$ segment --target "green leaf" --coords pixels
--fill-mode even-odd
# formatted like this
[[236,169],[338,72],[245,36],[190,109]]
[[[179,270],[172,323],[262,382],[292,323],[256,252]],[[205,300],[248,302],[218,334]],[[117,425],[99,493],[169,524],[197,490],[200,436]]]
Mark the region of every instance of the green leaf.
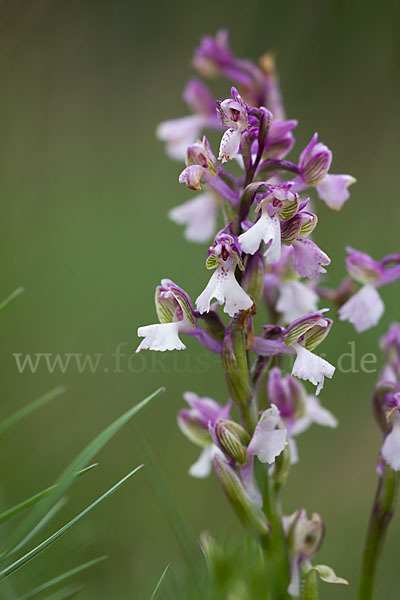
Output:
[[4,310],[12,301],[24,292],[24,288],[23,287],[19,287],[10,294],[4,301],[0,303],[0,312]]
[[157,584],[151,596],[151,600],[153,600],[155,599],[161,585],[171,565],[169,563],[164,570],[160,578],[157,583]]
[[[0,514],[0,524],[4,522],[29,508],[34,505],[55,490],[57,486],[53,485],[41,491]],[[78,478],[99,465],[95,463],[81,470],[76,473],[75,477]]]
[[13,426],[18,422],[60,395],[66,391],[66,388],[63,386],[58,386],[58,387],[45,394],[41,397],[33,401],[29,404],[11,415],[2,421],[0,423],[0,435]]
[[13,554],[19,550],[27,543],[39,533],[42,529],[48,525],[48,524],[60,510],[64,507],[67,502],[66,497],[61,497],[55,505],[53,505],[37,524],[29,531],[26,535],[12,550],[9,554]]
[[[20,598],[18,600],[30,600],[46,591],[51,587],[58,584],[82,571],[87,569],[103,561],[108,557],[105,556],[101,556],[80,565],[64,573],[55,577],[40,585]],[[165,571],[162,576],[164,576]]]
[[152,400],[166,388],[160,388],[139,403],[132,407],[105,429],[73,460],[56,481],[54,485],[56,489],[34,508],[10,537],[7,544],[0,557],[5,558],[16,547],[32,528],[34,528],[47,512],[59,499],[63,495],[74,479],[76,472],[83,468],[126,423]]
[[121,487],[125,483],[137,472],[143,467],[143,465],[139,465],[103,494],[82,511],[70,521],[42,542],[27,553],[5,568],[0,573],[0,579],[1,579],[10,575],[23,566],[49,547],[53,543],[66,533],[79,521],[98,505]]

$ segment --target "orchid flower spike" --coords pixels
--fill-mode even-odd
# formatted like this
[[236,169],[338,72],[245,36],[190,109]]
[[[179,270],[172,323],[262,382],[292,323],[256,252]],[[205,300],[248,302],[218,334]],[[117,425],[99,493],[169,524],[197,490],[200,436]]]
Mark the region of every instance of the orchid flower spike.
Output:
[[299,174],[295,179],[297,193],[309,187],[316,187],[318,195],[332,209],[339,210],[349,197],[348,187],[352,184],[356,182],[355,178],[349,175],[332,175],[328,173],[332,160],[332,153],[326,145],[318,141],[318,134],[315,133],[308,145],[301,153],[298,166],[299,170]]
[[239,151],[242,133],[249,128],[248,107],[239,94],[234,86],[231,90],[232,97],[223,101],[217,101],[217,112],[222,124],[228,128],[225,132],[221,140],[218,159],[223,163],[236,157]]
[[224,311],[231,317],[240,310],[247,310],[253,305],[253,301],[242,288],[235,278],[236,265],[243,271],[243,264],[241,260],[241,249],[236,236],[231,233],[225,232],[231,228],[228,226],[217,234],[214,245],[209,248],[207,256],[206,265],[207,269],[217,268],[205,289],[196,300],[196,305],[201,315],[202,313],[209,312],[210,308],[211,299],[215,298],[219,304],[225,304]]
[[137,353],[145,349],[158,351],[175,350],[181,350],[186,348],[179,338],[179,333],[193,334],[196,327],[194,311],[189,296],[179,287],[172,281],[168,279],[163,279],[160,286],[156,288],[155,300],[157,315],[159,319],[160,323],[138,328],[138,336],[144,338],[136,350]]
[[356,281],[363,284],[360,290],[344,303],[339,310],[339,316],[340,320],[347,320],[354,325],[357,332],[362,332],[376,325],[379,321],[384,312],[384,303],[376,288],[395,281],[400,278],[400,254],[390,255],[387,256],[379,262],[375,261],[367,254],[347,247],[348,256],[346,262],[347,269],[351,277]]

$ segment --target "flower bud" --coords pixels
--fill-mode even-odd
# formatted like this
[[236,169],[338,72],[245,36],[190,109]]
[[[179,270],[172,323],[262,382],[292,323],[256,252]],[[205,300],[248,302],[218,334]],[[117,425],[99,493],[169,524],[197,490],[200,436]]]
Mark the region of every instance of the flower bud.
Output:
[[208,311],[210,312],[204,313],[200,316],[203,322],[204,330],[215,340],[219,342],[223,341],[225,331],[225,327],[218,314],[214,311]]
[[216,160],[206,136],[204,136],[202,141],[199,141],[191,145],[187,149],[186,163],[188,167],[189,166],[198,165],[204,169],[209,170],[215,175],[217,172],[217,167]]
[[258,304],[262,296],[264,286],[265,268],[264,260],[262,256],[258,251],[255,254],[248,257],[242,279],[241,285],[253,299],[256,304]]
[[329,320],[323,318],[323,311],[317,311],[319,312],[312,313],[296,320],[286,329],[284,336],[284,343],[287,345],[291,345],[299,341],[306,333],[314,328],[318,324],[319,328],[324,325],[327,327],[328,323],[325,324],[324,322]]
[[247,411],[251,400],[252,394],[250,386],[248,366],[246,357],[245,340],[244,330],[238,328],[238,323],[233,319],[231,323],[226,330],[223,342],[222,351],[222,361],[225,373],[226,382],[232,399],[241,410]]
[[224,492],[231,504],[238,517],[245,527],[257,535],[264,536],[268,535],[269,531],[269,527],[265,517],[261,510],[252,502],[246,493],[240,480],[233,468],[229,465],[223,457],[217,454],[214,460],[214,465],[216,474],[220,482]]
[[205,446],[211,443],[211,437],[208,428],[203,419],[199,417],[192,411],[188,409],[182,409],[178,414],[177,419],[178,425],[184,435],[192,442],[199,446]]
[[219,420],[215,426],[215,433],[219,443],[226,454],[233,460],[240,465],[247,463],[248,457],[246,449],[236,434],[225,424],[226,422]]
[[303,181],[310,186],[317,186],[324,178],[328,172],[332,161],[332,154],[325,144],[317,142],[318,138],[318,134],[314,134],[314,135],[310,142],[300,155],[299,166]]
[[291,246],[297,238],[301,235],[302,219],[300,214],[296,214],[294,217],[286,221],[281,224],[281,243],[287,246]]
[[379,263],[374,260],[368,255],[362,252],[352,249],[354,248],[347,247],[346,249],[349,254],[346,259],[346,267],[349,274],[355,281],[364,284],[378,281],[381,276],[381,269]]

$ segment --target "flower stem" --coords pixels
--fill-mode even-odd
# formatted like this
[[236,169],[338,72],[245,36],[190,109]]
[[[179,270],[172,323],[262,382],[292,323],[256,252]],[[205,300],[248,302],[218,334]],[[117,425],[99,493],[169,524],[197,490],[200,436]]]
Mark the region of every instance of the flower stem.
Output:
[[264,548],[264,554],[269,564],[269,570],[272,579],[271,582],[274,600],[286,600],[290,598],[287,591],[290,581],[290,567],[287,553],[280,512],[278,504],[278,499],[273,490],[268,472],[264,469],[263,471],[265,480],[263,495],[263,509],[271,528],[269,539],[270,541],[268,548]]
[[389,467],[385,465],[384,472],[379,478],[377,490],[371,514],[363,556],[360,582],[358,596],[358,600],[373,600],[373,590],[378,562],[383,546],[386,532],[394,512],[399,488],[399,472],[395,472]]

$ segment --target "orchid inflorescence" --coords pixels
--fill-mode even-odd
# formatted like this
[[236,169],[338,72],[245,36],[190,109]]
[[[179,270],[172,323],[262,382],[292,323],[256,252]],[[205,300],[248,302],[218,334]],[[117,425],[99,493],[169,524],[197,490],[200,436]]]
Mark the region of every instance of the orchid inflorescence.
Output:
[[[186,291],[167,278],[156,289],[155,302],[159,323],[138,328],[138,335],[143,338],[137,350],[185,350],[181,335],[191,335],[210,351],[221,355],[230,398],[225,405],[188,391],[183,396],[189,407],[179,411],[178,424],[185,435],[203,450],[189,472],[193,477],[205,477],[214,469],[225,493],[246,528],[260,539],[266,554],[284,549],[275,597],[299,596],[302,589],[311,589],[315,575],[328,582],[347,583],[326,566],[310,564],[322,540],[324,528],[321,517],[315,513],[309,521],[303,508],[287,518],[280,513],[279,495],[291,465],[298,460],[296,437],[314,423],[335,428],[338,420],[317,399],[326,378],[332,378],[336,367],[313,352],[330,332],[333,322],[318,305],[322,299],[332,301],[337,306],[339,319],[351,322],[359,333],[377,324],[385,309],[377,288],[400,278],[400,254],[391,255],[378,262],[366,254],[348,247],[347,276],[338,289],[328,289],[320,284],[332,260],[311,238],[318,223],[313,201],[303,193],[310,190],[331,209],[340,210],[349,197],[349,186],[356,181],[351,175],[331,173],[332,151],[314,135],[294,163],[286,158],[296,144],[293,131],[298,121],[286,119],[272,53],[263,56],[258,65],[233,56],[226,31],[220,31],[215,38],[205,37],[195,52],[194,67],[205,79],[220,75],[233,82],[229,98],[215,101],[208,87],[198,78],[190,80],[182,96],[194,114],[162,123],[156,131],[171,159],[187,162],[178,179],[197,195],[169,211],[169,217],[184,228],[184,237],[191,242],[210,242],[204,266],[214,272],[194,304]],[[400,470],[400,326],[394,325],[382,343],[390,363],[382,373],[374,398],[375,413],[385,438],[379,460],[380,477],[384,477],[384,468]],[[264,303],[269,317],[257,335],[254,329],[254,317]],[[203,130],[221,131],[218,159]],[[285,373],[282,364],[285,355],[294,355],[291,373]],[[316,387],[315,394],[310,394],[299,380],[308,381]],[[256,472],[261,464],[264,489]],[[222,217],[225,226],[217,232],[217,224]],[[219,305],[230,320],[217,313]],[[357,292],[354,281],[363,285]]]

